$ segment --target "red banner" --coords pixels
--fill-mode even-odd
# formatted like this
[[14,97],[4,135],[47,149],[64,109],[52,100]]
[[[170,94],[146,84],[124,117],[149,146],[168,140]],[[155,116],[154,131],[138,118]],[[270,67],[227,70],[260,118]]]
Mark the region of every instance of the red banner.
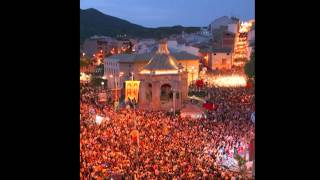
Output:
[[196,86],[200,88],[202,88],[204,85],[204,81],[201,79],[196,81]]
[[248,81],[246,85],[246,88],[251,89],[253,87],[253,83],[250,81]]
[[215,105],[212,103],[204,103],[203,105],[203,109],[204,108],[211,111],[215,109]]
[[253,138],[250,142],[249,147],[249,161],[252,161],[254,158],[254,150],[255,152],[254,145],[254,140]]

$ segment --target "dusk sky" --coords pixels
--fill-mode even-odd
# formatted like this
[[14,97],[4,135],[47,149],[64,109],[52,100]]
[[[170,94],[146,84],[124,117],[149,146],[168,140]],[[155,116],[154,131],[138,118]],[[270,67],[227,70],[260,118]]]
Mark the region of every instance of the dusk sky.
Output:
[[80,0],[80,8],[83,9],[94,8],[106,14],[120,18],[142,26],[149,27],[171,26],[175,25],[190,26],[206,26],[215,19],[222,16],[237,16],[242,22],[250,19],[254,19],[255,9],[255,0]]

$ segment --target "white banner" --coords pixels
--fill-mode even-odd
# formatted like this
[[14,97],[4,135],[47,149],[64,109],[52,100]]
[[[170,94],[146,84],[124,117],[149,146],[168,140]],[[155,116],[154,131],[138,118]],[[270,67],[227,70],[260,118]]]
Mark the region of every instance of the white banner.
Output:
[[254,124],[255,122],[255,113],[254,111],[251,115],[251,120]]
[[104,118],[98,115],[96,115],[96,122],[97,124],[101,124],[101,122],[102,122]]

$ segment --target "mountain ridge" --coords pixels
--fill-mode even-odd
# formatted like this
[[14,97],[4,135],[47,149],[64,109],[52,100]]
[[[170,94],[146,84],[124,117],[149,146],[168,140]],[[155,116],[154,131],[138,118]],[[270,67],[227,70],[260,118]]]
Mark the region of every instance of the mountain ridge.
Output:
[[80,9],[80,41],[84,42],[83,41],[88,38],[94,35],[109,36],[116,38],[118,36],[116,35],[125,34],[129,37],[144,38],[154,38],[158,39],[162,38],[167,37],[173,34],[178,34],[184,31],[188,33],[199,31],[201,27],[184,27],[179,25],[168,27],[149,28],[136,24],[130,22],[126,20],[105,14],[93,8],[87,9]]

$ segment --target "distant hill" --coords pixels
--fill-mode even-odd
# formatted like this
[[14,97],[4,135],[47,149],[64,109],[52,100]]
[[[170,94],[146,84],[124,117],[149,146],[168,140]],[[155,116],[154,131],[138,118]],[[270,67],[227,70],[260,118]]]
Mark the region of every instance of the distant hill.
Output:
[[157,39],[167,37],[173,34],[178,34],[184,31],[188,33],[199,31],[201,27],[189,27],[177,26],[169,27],[149,28],[134,24],[122,19],[111,16],[105,14],[95,9],[92,8],[84,10],[80,9],[80,40],[82,43],[85,39],[95,35],[99,35],[115,37],[120,34],[125,34],[130,37],[145,38],[155,38]]

